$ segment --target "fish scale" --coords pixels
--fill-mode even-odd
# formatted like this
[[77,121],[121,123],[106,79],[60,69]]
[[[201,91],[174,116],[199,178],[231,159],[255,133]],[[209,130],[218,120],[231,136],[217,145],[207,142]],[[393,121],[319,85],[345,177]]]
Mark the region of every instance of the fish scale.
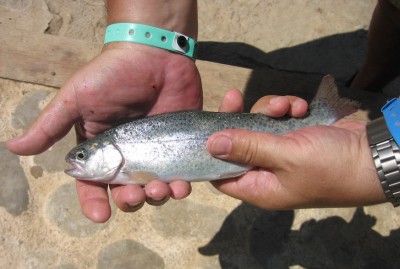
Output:
[[247,165],[229,162],[212,157],[208,152],[206,146],[208,137],[213,133],[226,129],[243,129],[260,132],[268,132],[280,135],[290,131],[313,125],[328,125],[356,110],[357,103],[339,97],[333,77],[327,76],[322,80],[316,95],[309,107],[309,114],[303,118],[296,118],[284,117],[277,119],[268,117],[262,114],[240,113],[227,113],[200,111],[181,111],[152,116],[132,121],[111,129],[98,136],[79,145],[70,151],[66,157],[66,161],[70,163],[73,168],[67,169],[66,173],[77,178],[113,184],[145,184],[154,179],[158,179],[169,182],[179,179],[190,181],[216,180],[235,177],[247,172],[251,167]]

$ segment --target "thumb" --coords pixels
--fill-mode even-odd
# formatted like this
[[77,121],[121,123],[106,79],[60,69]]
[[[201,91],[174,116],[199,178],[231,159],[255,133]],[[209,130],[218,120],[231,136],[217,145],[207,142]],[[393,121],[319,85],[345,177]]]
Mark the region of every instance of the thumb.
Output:
[[209,137],[207,147],[210,154],[221,159],[259,167],[270,168],[276,167],[281,161],[287,158],[288,146],[286,143],[281,143],[283,139],[287,139],[284,137],[275,135],[268,133],[264,133],[237,129],[226,130],[216,133]]
[[72,127],[78,116],[76,109],[75,103],[72,98],[68,95],[73,92],[66,90],[60,90],[50,103],[46,107],[28,130],[20,136],[6,142],[7,149],[15,154],[20,155],[31,155],[38,154],[46,150],[67,134]]

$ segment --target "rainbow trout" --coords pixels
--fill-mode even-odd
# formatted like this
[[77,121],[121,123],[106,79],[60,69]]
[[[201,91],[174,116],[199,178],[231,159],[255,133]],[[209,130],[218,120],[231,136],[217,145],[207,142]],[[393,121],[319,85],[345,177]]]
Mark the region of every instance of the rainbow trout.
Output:
[[309,107],[308,116],[303,118],[292,118],[286,117],[274,119],[261,114],[239,113],[224,113],[200,111],[185,111],[169,113],[143,118],[126,123],[111,129],[77,146],[67,154],[66,161],[72,166],[64,172],[78,179],[114,184],[145,184],[154,179],[170,182],[174,180],[201,181],[215,180],[236,177],[247,172],[251,167],[241,164],[228,162],[212,157],[206,149],[207,138],[212,134],[225,129],[244,129],[262,132],[270,132],[278,135],[308,126],[317,125],[329,125],[341,118],[354,112],[357,107],[356,103],[347,99],[339,98],[333,77],[327,75],[322,80],[316,95]]

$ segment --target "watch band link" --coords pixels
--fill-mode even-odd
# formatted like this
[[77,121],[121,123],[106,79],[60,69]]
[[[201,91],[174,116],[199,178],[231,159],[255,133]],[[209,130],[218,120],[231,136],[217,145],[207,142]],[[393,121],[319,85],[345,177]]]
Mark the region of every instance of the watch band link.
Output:
[[400,176],[400,151],[398,146],[394,140],[391,137],[390,139],[370,146],[377,171],[381,184],[387,199],[392,203],[395,207],[400,205],[400,184],[399,180]]

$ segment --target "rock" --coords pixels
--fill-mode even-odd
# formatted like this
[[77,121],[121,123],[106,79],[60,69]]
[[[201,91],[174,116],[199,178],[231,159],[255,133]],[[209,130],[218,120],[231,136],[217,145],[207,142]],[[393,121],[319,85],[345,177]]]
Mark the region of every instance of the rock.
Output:
[[16,107],[12,116],[11,123],[13,128],[20,129],[25,129],[29,127],[39,114],[41,110],[39,106],[41,102],[45,100],[49,96],[50,92],[46,91],[33,91],[25,94],[18,106]]
[[19,159],[19,157],[9,152],[5,147],[4,143],[0,143],[0,171],[1,169],[0,178],[0,206],[4,207],[9,213],[16,216],[20,214],[28,208],[29,200],[29,186],[27,178],[21,165]]
[[145,269],[156,268],[161,269],[165,267],[163,259],[156,253],[147,248],[141,244],[133,240],[121,240],[109,245],[104,247],[100,252],[98,258],[97,269],[125,269],[136,268]]
[[28,269],[44,268],[61,269],[78,269],[78,267],[71,262],[68,258],[64,257],[60,257],[61,255],[50,250],[38,250],[27,254],[23,259],[21,268]]
[[32,5],[32,0],[0,0],[0,6],[2,6],[11,9],[21,11],[27,8]]
[[106,228],[109,222],[105,224],[96,224],[85,218],[81,211],[78,199],[76,195],[75,184],[73,183],[69,183],[63,185],[56,190],[51,196],[49,200],[46,208],[46,212],[50,220],[58,226],[62,230],[68,234],[75,237],[84,237],[92,235],[98,231]]
[[27,30],[33,33],[42,33],[46,30],[51,19],[51,15],[44,0],[0,0],[0,25],[11,30]]
[[55,144],[48,150],[38,155],[34,156],[34,163],[38,166],[43,168],[43,170],[51,173],[60,172],[64,171],[68,165],[65,161],[65,156],[69,151],[71,149],[76,145],[76,140],[74,130],[66,136]]
[[36,179],[37,179],[43,176],[43,168],[40,166],[33,166],[32,168],[31,166],[30,172],[32,176]]
[[220,208],[202,205],[186,199],[187,200],[178,201],[172,200],[160,208],[157,208],[151,218],[151,224],[156,231],[166,238],[171,237],[178,237],[185,238],[189,237],[201,239],[214,233],[217,232],[220,227],[221,223],[217,221],[223,219],[227,216],[227,212]]

